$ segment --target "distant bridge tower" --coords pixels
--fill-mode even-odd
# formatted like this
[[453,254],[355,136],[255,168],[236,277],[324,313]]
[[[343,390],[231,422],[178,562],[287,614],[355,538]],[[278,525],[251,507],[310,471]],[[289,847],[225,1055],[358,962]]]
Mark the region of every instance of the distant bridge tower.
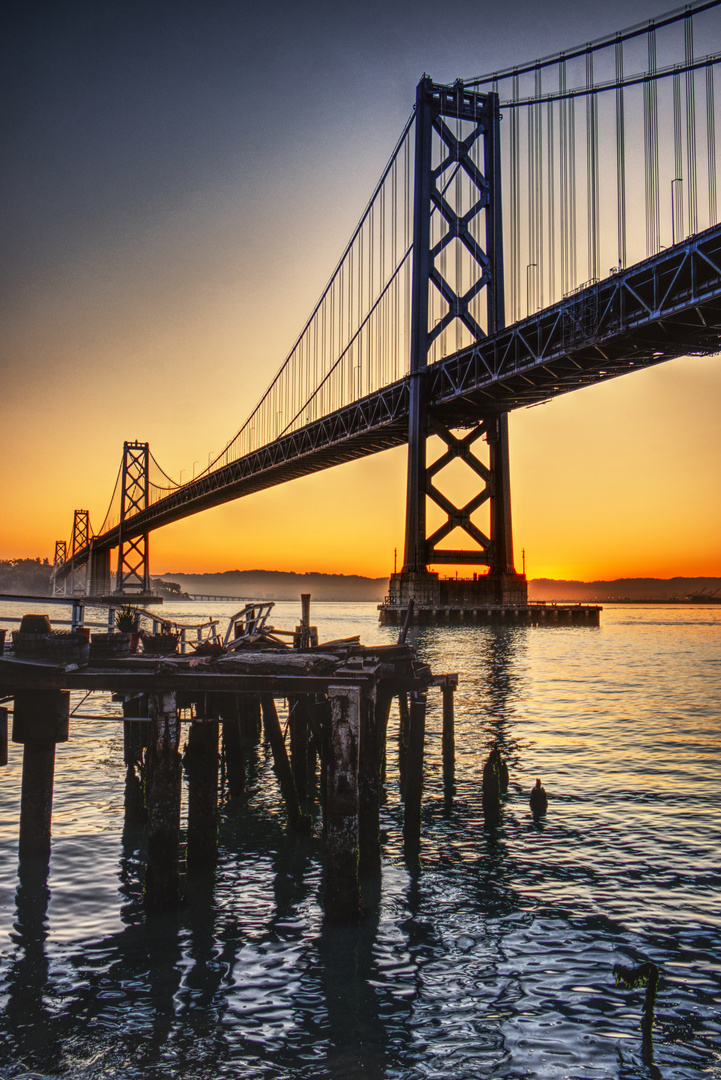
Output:
[[[457,406],[446,414],[427,408],[423,390],[430,346],[457,319],[469,344],[504,327],[503,256],[500,157],[500,118],[498,94],[471,92],[459,81],[451,86],[436,85],[426,76],[417,86],[416,109],[412,295],[411,304],[409,435],[405,542],[403,570],[391,578],[391,599],[396,603],[439,604],[439,578],[427,568],[432,564],[488,566],[489,570],[477,583],[480,603],[509,603],[526,601],[525,576],[515,574],[511,519],[507,413],[491,409],[481,423],[465,417]],[[436,487],[438,473],[458,458],[470,468],[479,482],[479,493],[459,508]],[[426,439],[434,433],[447,445],[444,454],[433,464],[427,464]],[[458,527],[473,543],[471,548],[442,548],[438,545]],[[426,510],[429,497],[446,519],[429,537],[427,529]],[[446,311],[429,327],[429,301],[434,289],[446,305]],[[470,518],[486,501],[490,508],[489,537]],[[488,466],[475,456],[472,445],[483,435],[489,444]],[[461,438],[452,433],[454,428],[468,429]],[[476,299],[485,289],[485,304],[481,307]],[[440,225],[432,226],[432,211]]]
[[[78,553],[88,546],[90,538],[90,530],[89,511],[76,509],[74,513],[71,546],[71,559],[75,557]],[[73,562],[70,578],[72,595],[84,595],[86,591],[86,573],[83,567],[77,568]]]
[[55,542],[55,550],[52,577],[52,594],[54,597],[66,595],[67,583],[67,578],[58,579],[57,575],[59,570],[67,560],[67,542],[64,540],[59,540]]
[[149,548],[147,532],[127,538],[124,534],[124,525],[127,518],[146,509],[148,505],[149,479],[149,443],[125,442],[121,474],[121,508],[119,530],[118,563],[115,593],[150,593]]

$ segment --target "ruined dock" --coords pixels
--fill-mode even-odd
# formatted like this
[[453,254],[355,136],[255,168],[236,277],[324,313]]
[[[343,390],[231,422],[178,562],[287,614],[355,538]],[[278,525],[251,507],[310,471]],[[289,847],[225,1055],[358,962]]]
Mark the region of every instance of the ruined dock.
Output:
[[289,829],[307,833],[319,808],[325,845],[324,910],[331,919],[353,919],[360,912],[362,878],[380,872],[381,854],[379,815],[385,771],[386,733],[393,698],[398,698],[402,724],[404,837],[410,853],[419,848],[426,704],[428,691],[437,686],[444,696],[444,756],[452,762],[454,676],[434,676],[409,644],[363,647],[355,638],[312,646],[312,628],[304,621],[293,635],[296,648],[285,646],[267,633],[250,633],[228,645],[207,643],[191,655],[130,655],[66,662],[6,655],[0,659],[0,763],[7,763],[8,733],[23,753],[19,846],[19,860],[49,859],[56,744],[73,738],[70,692],[110,692],[123,709],[126,821],[147,823],[148,839],[144,899],[148,912],[177,905],[181,896],[181,784],[188,783],[187,874],[201,873],[214,865],[218,852],[218,815],[222,800],[243,794],[248,749],[263,736],[269,744]]

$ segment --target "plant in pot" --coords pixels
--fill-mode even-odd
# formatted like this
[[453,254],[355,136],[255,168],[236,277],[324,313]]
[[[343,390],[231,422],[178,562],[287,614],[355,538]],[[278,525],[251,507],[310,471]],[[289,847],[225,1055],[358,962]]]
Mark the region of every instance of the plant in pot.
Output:
[[139,613],[130,605],[125,605],[116,612],[115,621],[116,627],[119,633],[125,634],[129,635],[129,645],[131,649],[136,649],[139,641]]
[[145,653],[157,655],[173,655],[177,650],[179,639],[179,633],[174,633],[171,629],[171,624],[161,623],[159,633],[151,635],[143,634],[143,648]]

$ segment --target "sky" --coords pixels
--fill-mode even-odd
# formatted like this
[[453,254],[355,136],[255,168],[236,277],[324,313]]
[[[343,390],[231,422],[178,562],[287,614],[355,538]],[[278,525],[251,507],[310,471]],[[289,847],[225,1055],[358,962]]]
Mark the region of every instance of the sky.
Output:
[[[647,0],[516,2],[392,0],[351,4],[313,0],[252,5],[232,0],[94,0],[33,3],[11,4],[0,44],[0,411],[0,558],[52,557],[55,540],[69,537],[74,509],[86,508],[97,527],[104,517],[126,440],[148,441],[155,458],[174,477],[200,471],[236,432],[278,369],[329,277],[411,110],[421,74],[447,83],[557,51],[663,13],[667,5]],[[510,416],[514,532],[518,569],[524,550],[528,576],[591,579],[632,576],[721,575],[721,359],[680,359]],[[151,534],[152,573],[259,568],[385,575],[403,546],[406,450],[399,448],[236,501]]]

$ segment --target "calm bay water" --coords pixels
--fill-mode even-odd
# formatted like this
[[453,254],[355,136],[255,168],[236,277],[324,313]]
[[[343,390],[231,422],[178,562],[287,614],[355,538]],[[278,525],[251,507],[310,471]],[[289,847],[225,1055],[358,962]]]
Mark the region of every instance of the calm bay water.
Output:
[[[73,719],[70,743],[58,747],[52,855],[48,884],[16,876],[21,749],[11,745],[11,763],[0,775],[0,1077],[139,1078],[293,1078],[407,1080],[513,1077],[544,1078],[721,1077],[721,740],[721,607],[607,606],[600,628],[419,628],[412,639],[435,672],[457,671],[455,788],[443,789],[440,694],[429,695],[421,870],[404,862],[397,771],[397,712],[390,722],[382,887],[358,928],[325,927],[320,904],[322,841],[288,836],[267,748],[261,746],[245,799],[224,808],[218,872],[187,887],[187,903],[175,914],[146,920],[141,908],[142,830],[123,830],[122,726],[114,721]],[[662,967],[652,1062],[642,1060],[639,1021],[644,991],[615,988],[612,966],[646,959]],[[364,643],[394,641],[398,630],[379,628],[373,605],[315,604],[312,613],[323,640],[360,632]],[[485,829],[481,805],[482,766],[493,743],[499,743],[511,767],[511,787],[497,829]],[[538,775],[549,793],[548,819],[537,825],[529,814],[528,793]],[[172,604],[162,611],[179,618],[211,613],[225,620],[234,606]],[[276,627],[293,628],[299,605],[282,603],[272,613]],[[118,707],[101,695],[84,703],[79,712],[117,715]]]

